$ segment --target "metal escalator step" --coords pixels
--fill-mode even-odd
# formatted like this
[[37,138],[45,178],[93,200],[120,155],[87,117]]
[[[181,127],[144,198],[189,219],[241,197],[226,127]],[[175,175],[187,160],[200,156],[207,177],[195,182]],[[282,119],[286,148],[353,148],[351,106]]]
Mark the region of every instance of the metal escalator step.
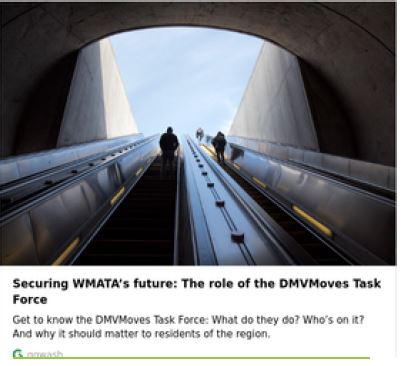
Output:
[[102,234],[98,239],[107,240],[113,240],[111,241],[122,239],[129,237],[133,237],[138,240],[140,239],[144,240],[151,237],[153,241],[154,240],[162,240],[166,238],[171,238],[172,234],[170,228],[159,229],[157,230],[150,228],[137,228],[127,228],[126,229],[118,228],[109,229]]
[[171,264],[171,259],[167,256],[157,256],[143,257],[122,255],[114,256],[89,255],[87,259],[86,265],[167,265]]
[[157,159],[143,175],[140,180],[115,211],[77,260],[76,264],[95,265],[163,265],[172,264],[173,260],[174,221],[176,186],[176,179],[165,179],[160,177],[160,165]]

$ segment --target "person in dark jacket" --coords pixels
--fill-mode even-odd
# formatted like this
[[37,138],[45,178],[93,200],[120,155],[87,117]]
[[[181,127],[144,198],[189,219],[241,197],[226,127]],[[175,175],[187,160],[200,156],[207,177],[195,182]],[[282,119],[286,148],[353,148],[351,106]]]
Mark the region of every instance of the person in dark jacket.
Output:
[[202,140],[204,136],[204,132],[202,128],[198,128],[196,132],[196,137],[199,141],[200,143],[201,141]]
[[226,144],[226,140],[224,135],[223,133],[219,131],[212,141],[212,145],[214,146],[217,156],[218,163],[223,163],[224,161],[224,152]]
[[178,148],[179,144],[177,137],[173,132],[172,127],[168,127],[166,133],[162,134],[159,142],[162,153],[162,163],[161,174],[165,176],[166,165],[168,165],[169,175],[173,175],[173,163],[174,159],[175,151]]

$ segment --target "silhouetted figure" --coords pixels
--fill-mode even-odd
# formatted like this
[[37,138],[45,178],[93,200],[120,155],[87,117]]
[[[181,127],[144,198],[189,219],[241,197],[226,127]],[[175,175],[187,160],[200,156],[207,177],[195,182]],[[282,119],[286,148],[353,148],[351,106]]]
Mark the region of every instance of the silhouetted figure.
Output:
[[196,137],[199,141],[200,143],[201,141],[202,140],[204,136],[204,132],[202,128],[198,128],[196,131]]
[[224,161],[224,152],[226,144],[226,140],[224,135],[223,133],[219,131],[212,141],[212,145],[214,146],[217,156],[218,163],[223,163]]
[[173,132],[172,127],[168,127],[166,133],[162,134],[159,142],[162,153],[162,160],[161,175],[165,175],[166,169],[166,165],[168,164],[169,175],[173,175],[173,164],[175,153],[175,151],[179,145],[177,137]]

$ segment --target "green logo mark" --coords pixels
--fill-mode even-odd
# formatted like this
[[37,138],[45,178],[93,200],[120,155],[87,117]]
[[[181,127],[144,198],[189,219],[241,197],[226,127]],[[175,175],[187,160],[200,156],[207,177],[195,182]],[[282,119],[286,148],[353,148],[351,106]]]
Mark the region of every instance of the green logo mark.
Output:
[[15,349],[13,352],[13,358],[23,358],[22,350],[20,349]]

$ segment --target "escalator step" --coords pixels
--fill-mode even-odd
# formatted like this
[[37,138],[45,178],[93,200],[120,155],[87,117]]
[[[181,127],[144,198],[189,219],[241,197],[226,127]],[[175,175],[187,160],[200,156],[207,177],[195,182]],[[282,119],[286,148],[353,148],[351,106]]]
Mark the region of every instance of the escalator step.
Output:
[[108,220],[81,255],[75,264],[96,265],[168,265],[173,263],[174,222],[176,185],[176,178],[166,178],[160,176],[160,160],[158,157],[144,174],[140,180]]

